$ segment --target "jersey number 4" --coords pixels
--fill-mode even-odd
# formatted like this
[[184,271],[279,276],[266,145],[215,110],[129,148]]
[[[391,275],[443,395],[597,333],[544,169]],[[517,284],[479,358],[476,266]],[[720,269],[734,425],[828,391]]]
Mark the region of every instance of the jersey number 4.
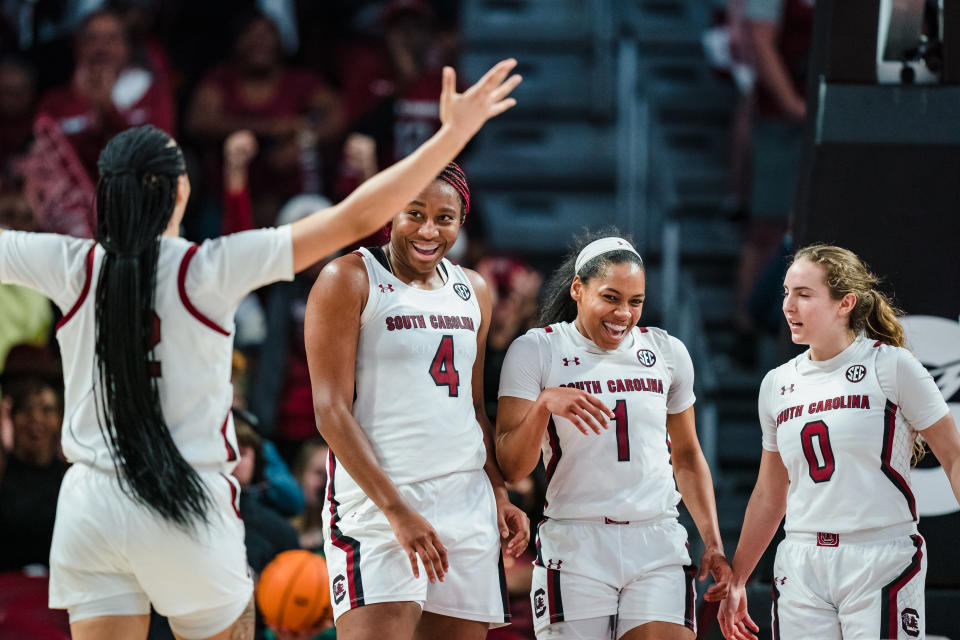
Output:
[[457,397],[459,386],[459,374],[455,367],[454,360],[454,344],[452,335],[444,335],[430,366],[429,372],[437,386],[448,386],[448,397]]
[[804,455],[808,463],[809,474],[814,483],[830,481],[835,469],[835,460],[830,443],[828,427],[822,420],[806,423],[801,431],[801,442]]

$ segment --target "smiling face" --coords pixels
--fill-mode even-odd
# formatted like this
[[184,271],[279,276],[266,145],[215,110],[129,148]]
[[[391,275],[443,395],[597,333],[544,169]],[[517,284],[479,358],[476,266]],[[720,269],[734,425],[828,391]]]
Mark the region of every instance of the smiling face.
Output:
[[442,180],[435,180],[393,218],[390,242],[391,257],[397,274],[415,277],[431,274],[446,253],[453,247],[459,233],[462,208],[460,196],[453,186]]
[[616,349],[640,319],[645,298],[645,272],[641,266],[632,262],[610,264],[602,273],[583,283],[578,275],[571,286],[571,296],[577,303],[577,316],[575,324],[580,333],[594,342],[598,347],[608,350]]
[[794,262],[788,270],[784,280],[784,296],[782,308],[794,343],[813,347],[840,342],[852,332],[849,325],[850,312],[856,303],[856,297],[849,293],[839,300],[833,298],[825,281],[826,272],[823,266],[802,257]]

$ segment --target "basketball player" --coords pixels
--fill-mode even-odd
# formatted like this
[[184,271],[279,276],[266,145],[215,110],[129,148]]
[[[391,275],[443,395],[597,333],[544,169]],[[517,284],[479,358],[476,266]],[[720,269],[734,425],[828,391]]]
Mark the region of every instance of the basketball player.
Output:
[[96,242],[62,236],[8,231],[0,233],[0,281],[30,286],[51,298],[65,313],[58,328],[66,382],[63,451],[72,463],[61,489],[51,553],[50,605],[69,610],[73,639],[146,638],[151,604],[167,618],[178,638],[250,638],[253,632],[252,585],[246,570],[242,524],[236,511],[238,487],[228,474],[237,462],[237,446],[230,416],[232,393],[229,382],[234,312],[245,293],[269,282],[289,278],[330,252],[377,229],[444,166],[486,121],[514,104],[508,95],[520,78],[505,79],[516,61],[503,61],[462,95],[455,92],[453,69],[445,70],[441,130],[415,153],[367,182],[341,203],[285,227],[241,233],[197,246],[176,237],[190,190],[182,152],[168,135],[150,126],[127,130],[111,140],[99,158]]
[[477,273],[455,265],[444,257],[455,242],[469,209],[470,195],[464,173],[452,162],[393,218],[388,245],[358,251],[331,262],[320,275],[308,300],[305,335],[319,430],[329,445],[325,546],[338,639],[379,640],[387,628],[392,639],[485,639],[488,628],[509,622],[500,538],[508,540],[505,552],[517,556],[525,549],[529,537],[527,517],[509,502],[492,446],[492,428],[484,412],[483,381],[484,348],[491,315],[491,291]]
[[693,367],[685,345],[661,329],[637,327],[645,298],[645,270],[640,256],[627,240],[613,235],[583,241],[552,276],[541,318],[543,328],[530,330],[511,344],[502,369],[497,427],[497,457],[508,481],[524,477],[534,469],[542,451],[547,477],[545,519],[539,526],[531,596],[538,638],[605,638],[687,640],[694,638],[695,568],[689,558],[686,530],[677,522],[677,503],[682,497],[705,543],[700,580],[712,573],[717,582],[706,594],[711,601],[723,598],[730,570],[723,553],[710,473],[697,439],[694,414]]
[[877,280],[854,253],[836,246],[814,245],[798,250],[784,280],[783,310],[794,343],[808,345],[810,349],[767,374],[760,387],[759,406],[763,450],[757,483],[749,502],[733,565],[734,583],[718,614],[722,631],[728,640],[752,639],[757,627],[747,613],[744,585],[786,513],[786,537],[777,550],[774,569],[772,620],[775,639],[924,638],[924,581],[928,561],[924,541],[917,533],[917,511],[910,485],[910,467],[919,431],[948,474],[955,495],[960,499],[960,436],[935,381],[905,347],[902,328],[888,299],[876,288]]

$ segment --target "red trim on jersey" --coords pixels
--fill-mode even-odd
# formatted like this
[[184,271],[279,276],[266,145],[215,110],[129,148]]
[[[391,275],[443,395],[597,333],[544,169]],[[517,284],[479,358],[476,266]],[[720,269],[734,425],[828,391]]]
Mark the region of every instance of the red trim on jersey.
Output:
[[873,344],[873,348],[876,348],[884,344],[883,342],[878,340]]
[[349,253],[352,255],[356,255],[361,257],[362,258],[363,257],[363,253],[361,252],[362,251],[356,250]]
[[[345,579],[347,583],[350,609],[365,605],[360,566],[360,542],[354,538],[344,535],[337,525],[340,519],[337,508],[339,504],[335,498],[334,481],[336,459],[332,451],[328,449],[328,463],[327,500],[330,506],[330,539],[332,544],[345,553],[347,566]],[[341,576],[334,576],[334,581]]]
[[695,632],[695,621],[696,617],[695,606],[696,601],[695,580],[697,573],[697,566],[693,564],[683,566],[686,587],[685,591],[684,626]]
[[549,443],[551,451],[551,457],[545,471],[545,479],[548,486],[555,471],[560,458],[562,455],[562,450],[554,421],[551,416],[548,422],[547,429]]
[[881,454],[881,469],[886,476],[905,497],[914,522],[918,521],[915,498],[909,485],[902,475],[891,466],[893,444],[896,428],[896,415],[898,406],[887,400],[884,412],[884,421],[883,444]]
[[88,295],[91,285],[96,242],[90,248],[87,254],[85,265],[85,279],[84,284],[78,298],[67,314],[62,317],[56,324],[55,331],[57,331],[69,321],[76,313],[82,305]]
[[553,331],[553,330],[552,326],[546,326],[544,329],[546,333],[552,333]]
[[189,266],[198,249],[198,245],[192,245],[186,252],[181,261],[178,274],[178,290],[181,301],[187,311],[199,321],[209,328],[225,336],[230,336],[230,332],[221,327],[203,314],[193,305],[188,296],[186,289],[186,277]]
[[778,611],[778,601],[780,597],[779,591],[776,587],[776,581],[771,585],[772,605],[772,632],[773,640],[780,640],[779,618]]
[[647,333],[648,331],[649,330],[645,327],[637,327],[640,331],[642,333]]
[[550,624],[554,623],[564,621],[564,614],[561,594],[560,571],[547,568],[547,584],[548,604],[550,615]]
[[221,473],[220,475],[225,479],[228,484],[230,488],[231,496],[231,505],[238,519],[242,519],[239,509],[238,502],[238,492],[237,488],[231,479],[225,474]]
[[228,411],[220,430],[224,443],[227,454],[227,461],[230,462],[238,459],[237,452],[229,441],[227,434],[227,428],[231,412]]
[[884,638],[897,638],[900,626],[900,608],[897,601],[899,592],[918,574],[921,569],[923,553],[922,548],[923,540],[917,533],[910,536],[916,550],[910,563],[899,576],[882,588],[881,595],[881,623],[880,636]]

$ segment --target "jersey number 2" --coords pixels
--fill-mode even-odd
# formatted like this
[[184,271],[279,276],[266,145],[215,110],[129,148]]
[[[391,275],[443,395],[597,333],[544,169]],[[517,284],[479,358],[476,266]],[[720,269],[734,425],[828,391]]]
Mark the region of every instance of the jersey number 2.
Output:
[[439,347],[431,363],[429,371],[437,386],[448,386],[449,397],[458,397],[459,375],[455,367],[454,360],[454,344],[452,335],[443,335]]
[[[822,420],[806,423],[801,431],[801,442],[804,455],[808,463],[809,474],[814,483],[819,483],[829,481],[835,471],[835,461],[829,439],[828,427]],[[813,444],[816,439],[817,445]]]

